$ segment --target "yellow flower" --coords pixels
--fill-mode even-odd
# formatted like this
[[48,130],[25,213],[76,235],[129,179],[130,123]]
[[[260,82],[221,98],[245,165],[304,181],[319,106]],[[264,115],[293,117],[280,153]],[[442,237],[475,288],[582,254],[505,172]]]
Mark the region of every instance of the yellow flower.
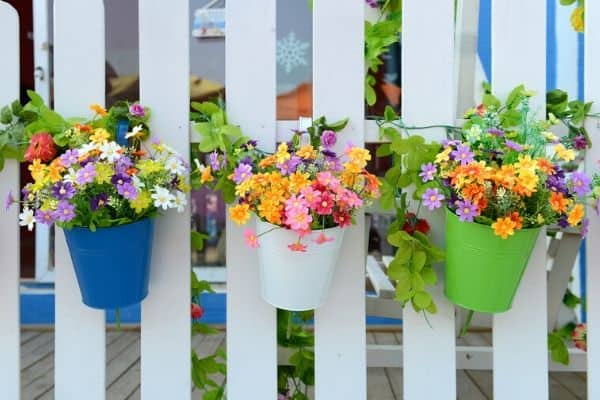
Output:
[[211,182],[215,179],[212,175],[212,171],[210,166],[201,166],[200,170],[201,174],[200,179],[200,183],[202,184],[206,183]]
[[564,145],[562,144],[557,144],[554,148],[555,153],[558,158],[563,160],[564,161],[571,161],[575,159],[575,151],[572,149],[566,149]]
[[577,226],[580,223],[584,216],[584,209],[583,205],[579,204],[576,204],[570,212],[569,212],[567,220],[569,224],[573,227]]
[[309,173],[302,173],[297,171],[289,176],[289,185],[291,193],[298,193],[302,189],[310,185],[309,177]]
[[537,167],[537,161],[532,159],[529,155],[524,156],[519,154],[518,161],[515,165],[515,166],[521,173],[525,172],[534,173]]
[[250,218],[249,205],[245,203],[243,204],[239,204],[229,208],[229,213],[230,217],[235,223],[239,225],[243,225],[247,223]]
[[545,223],[545,219],[542,214],[538,214],[537,217],[537,223],[541,225]]
[[516,225],[514,221],[509,217],[501,218],[500,216],[494,224],[492,224],[492,228],[494,229],[494,233],[504,239],[506,239],[514,234],[514,230]]
[[150,193],[144,190],[139,192],[136,198],[132,200],[129,200],[130,206],[134,209],[137,214],[141,214],[145,210],[151,205],[152,201]]
[[[559,139],[558,138],[555,134],[549,131],[544,131],[546,132],[542,132],[542,135],[550,142],[554,142]],[[554,118],[556,118],[555,116]]]
[[572,13],[570,19],[571,24],[573,28],[576,32],[584,32],[584,7],[582,6],[578,6],[580,7],[575,8]]
[[450,147],[448,147],[436,155],[435,159],[435,163],[438,164],[444,163],[449,161],[449,156],[452,150],[452,148]]
[[315,159],[317,155],[317,153],[315,149],[314,149],[312,145],[305,145],[300,148],[295,154],[304,159]]
[[[53,162],[49,165],[48,170],[48,179],[53,183],[55,183],[62,179],[61,174],[61,172],[65,169],[57,162]],[[60,159],[56,159],[54,160],[58,160]]]
[[153,173],[161,171],[163,168],[161,164],[160,163],[153,160],[147,159],[143,159],[145,160],[140,160],[137,165],[140,171],[140,175],[145,176],[146,176]]
[[45,178],[47,170],[47,169],[46,165],[42,163],[39,159],[34,159],[32,164],[29,165],[28,169],[31,173],[32,178],[33,178],[35,182],[41,181]]
[[114,175],[114,168],[110,164],[102,162],[96,163],[96,171],[95,180],[98,184],[109,183],[111,180],[112,175]]
[[259,215],[264,218],[269,222],[273,224],[277,225],[281,223],[281,211],[283,207],[280,201],[281,199],[278,193],[270,192],[264,196],[262,201],[258,207]]
[[190,192],[191,188],[189,184],[187,182],[184,176],[178,176],[178,189],[184,193],[186,193]]
[[107,110],[99,104],[95,103],[90,106],[90,109],[96,113],[98,115],[103,116],[107,116],[108,114]]
[[259,167],[262,168],[266,168],[271,166],[275,164],[277,160],[277,159],[275,155],[271,155],[266,157],[259,162]]
[[110,137],[110,134],[106,129],[102,128],[97,128],[96,130],[95,128],[93,135],[90,136],[90,141],[93,143],[103,143],[107,141]]
[[287,143],[283,142],[278,147],[277,152],[275,155],[278,163],[283,163],[291,157],[288,151],[288,148]]

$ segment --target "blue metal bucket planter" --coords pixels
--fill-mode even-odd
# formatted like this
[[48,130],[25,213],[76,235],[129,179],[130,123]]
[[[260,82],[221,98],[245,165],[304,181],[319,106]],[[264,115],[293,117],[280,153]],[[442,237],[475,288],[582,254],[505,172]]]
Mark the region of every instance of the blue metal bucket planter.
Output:
[[148,295],[148,290],[153,232],[153,220],[149,218],[130,224],[107,228],[99,228],[94,232],[86,228],[75,228],[64,231],[82,296],[83,303],[90,307],[98,309],[116,309],[141,302]]

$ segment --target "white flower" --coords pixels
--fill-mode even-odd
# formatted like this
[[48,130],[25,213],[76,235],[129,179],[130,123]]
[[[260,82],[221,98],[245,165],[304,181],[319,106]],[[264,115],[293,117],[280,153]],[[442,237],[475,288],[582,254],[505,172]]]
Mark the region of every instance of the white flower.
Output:
[[168,189],[158,186],[154,186],[154,193],[150,196],[154,201],[154,206],[158,208],[162,208],[164,210],[168,209],[173,207],[173,202],[175,201],[175,197],[170,193]]
[[78,154],[81,156],[83,156],[85,155],[91,151],[96,149],[97,148],[95,143],[85,143],[87,144],[83,144],[78,150]]
[[170,172],[173,174],[181,175],[185,174],[186,170],[185,166],[183,164],[179,158],[174,156],[171,156],[166,160],[165,164],[165,168]]
[[137,137],[143,129],[142,125],[136,125],[131,132],[128,132],[125,136],[126,139],[128,139],[132,137]]
[[140,190],[144,187],[145,187],[145,184],[142,182],[141,181],[137,175],[132,175],[134,176],[131,176],[133,187],[134,185],[135,189],[139,191]]
[[176,191],[175,196],[174,204],[177,209],[178,212],[183,212],[187,203],[187,197],[184,193],[180,191]]
[[77,174],[73,168],[69,168],[68,171],[68,172],[63,178],[64,182],[67,182],[72,184],[76,184],[76,178]]
[[474,142],[476,141],[480,138],[482,131],[481,127],[478,125],[474,125],[466,132],[466,136],[467,138],[470,142]]
[[34,225],[35,221],[33,210],[32,210],[28,208],[24,208],[22,213],[19,214],[19,218],[20,220],[19,225],[22,226],[27,226],[28,230],[32,232]]
[[113,142],[103,143],[100,147],[101,152],[100,159],[106,159],[108,162],[113,163],[122,156],[118,151],[122,149],[117,143]]
[[196,158],[193,160],[197,168],[197,169],[201,169],[202,167],[202,163],[201,165],[200,161]]

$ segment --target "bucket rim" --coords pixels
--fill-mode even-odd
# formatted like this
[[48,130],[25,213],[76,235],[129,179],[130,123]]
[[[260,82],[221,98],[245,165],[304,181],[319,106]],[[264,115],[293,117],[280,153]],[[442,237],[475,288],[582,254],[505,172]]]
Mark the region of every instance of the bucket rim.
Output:
[[154,221],[154,217],[147,216],[147,217],[131,222],[124,224],[106,227],[96,227],[95,231],[92,231],[89,227],[79,226],[74,226],[70,228],[62,228],[65,232],[74,231],[90,231],[88,232],[104,231],[126,227],[136,225],[142,225],[146,223],[151,223]]
[[[477,227],[477,229],[481,229],[492,230],[491,225],[488,225],[473,221],[474,222],[461,222],[457,214],[447,207],[445,207],[446,215],[458,221],[459,223],[464,224],[471,226]],[[534,227],[522,228],[518,230],[515,230],[515,235],[521,232],[525,233],[526,232],[534,233],[536,231],[540,231],[543,226]]]

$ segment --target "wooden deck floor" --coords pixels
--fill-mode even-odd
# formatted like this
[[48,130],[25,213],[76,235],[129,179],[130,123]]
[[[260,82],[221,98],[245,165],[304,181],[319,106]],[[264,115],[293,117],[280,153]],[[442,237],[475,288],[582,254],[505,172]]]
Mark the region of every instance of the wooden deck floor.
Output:
[[[107,371],[107,400],[140,400],[140,336],[138,331],[123,331],[119,332],[109,331],[107,335]],[[54,333],[50,331],[37,331],[27,330],[22,332],[21,343],[22,351],[21,380],[23,400],[54,400],[53,382],[54,376]],[[402,398],[402,370],[398,368],[369,368],[367,372],[368,382],[368,400],[394,400]],[[484,371],[457,371],[458,400],[479,400],[492,399],[492,373]],[[550,373],[550,400],[567,400],[586,399],[586,388],[585,373]],[[224,343],[225,334],[195,339],[193,345],[201,355],[211,354],[216,348]],[[401,344],[401,334],[392,332],[369,332],[367,336],[369,343],[388,344]],[[466,339],[489,342],[489,334],[472,334]],[[201,393],[194,392],[193,399],[201,399]]]

